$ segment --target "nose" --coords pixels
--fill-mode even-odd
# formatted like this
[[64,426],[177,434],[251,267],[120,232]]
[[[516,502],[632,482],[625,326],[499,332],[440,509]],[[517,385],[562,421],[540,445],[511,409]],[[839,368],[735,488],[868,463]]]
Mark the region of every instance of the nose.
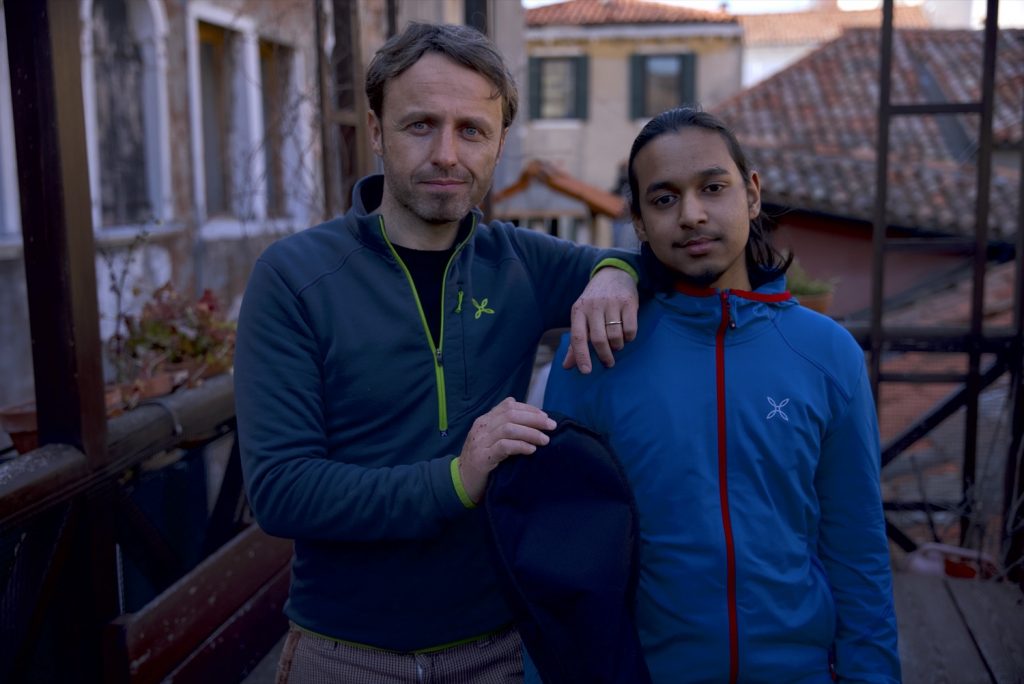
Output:
[[442,168],[450,168],[456,165],[457,161],[456,146],[456,132],[450,128],[444,127],[438,130],[433,149],[432,162],[435,166]]
[[699,196],[693,193],[686,193],[681,198],[679,204],[679,225],[683,228],[693,228],[702,225],[707,221],[707,214],[704,206]]

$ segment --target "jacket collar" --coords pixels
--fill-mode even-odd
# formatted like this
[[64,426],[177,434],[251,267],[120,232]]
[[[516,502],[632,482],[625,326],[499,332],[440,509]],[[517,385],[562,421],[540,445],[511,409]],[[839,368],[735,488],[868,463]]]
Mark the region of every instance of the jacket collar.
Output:
[[[384,177],[381,173],[362,178],[357,182],[352,191],[352,207],[347,216],[353,220],[355,229],[360,239],[366,244],[385,253],[391,254],[380,230],[381,222],[378,212],[382,199],[384,183]],[[482,223],[483,214],[475,207],[461,221],[455,244],[459,244],[467,238],[475,225]]]
[[673,291],[661,294],[657,298],[666,306],[682,314],[694,324],[709,331],[717,330],[724,314],[723,302],[728,302],[728,311],[734,331],[749,328],[760,322],[766,322],[775,316],[778,310],[797,304],[786,289],[784,276],[780,276],[751,291],[735,289],[718,290],[720,289],[698,287],[677,281]]

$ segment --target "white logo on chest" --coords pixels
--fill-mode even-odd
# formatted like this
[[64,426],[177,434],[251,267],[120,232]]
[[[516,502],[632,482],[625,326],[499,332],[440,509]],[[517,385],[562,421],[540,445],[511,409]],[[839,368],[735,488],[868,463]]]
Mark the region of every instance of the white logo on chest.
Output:
[[776,417],[779,417],[788,422],[789,418],[783,409],[789,404],[790,399],[786,398],[777,403],[772,397],[768,396],[767,400],[772,407],[771,411],[767,414],[766,419],[770,420]]

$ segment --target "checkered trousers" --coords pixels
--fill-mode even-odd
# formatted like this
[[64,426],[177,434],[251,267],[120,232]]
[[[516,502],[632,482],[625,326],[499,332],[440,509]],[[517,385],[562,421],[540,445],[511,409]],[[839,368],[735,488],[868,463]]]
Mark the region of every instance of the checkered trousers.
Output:
[[521,684],[523,680],[522,647],[518,632],[512,629],[468,643],[429,653],[405,653],[355,646],[314,635],[293,625],[286,639],[279,663],[276,684]]

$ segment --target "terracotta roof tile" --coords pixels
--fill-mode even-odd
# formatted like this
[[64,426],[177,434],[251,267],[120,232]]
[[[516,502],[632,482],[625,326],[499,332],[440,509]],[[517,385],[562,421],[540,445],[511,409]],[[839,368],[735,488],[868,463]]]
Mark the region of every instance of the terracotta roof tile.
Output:
[[[715,110],[733,127],[762,172],[766,201],[870,221],[873,211],[879,49],[879,31],[852,28],[787,69],[729,100]],[[977,115],[896,117],[890,125],[889,219],[897,225],[968,235],[973,235],[973,196],[978,120]],[[960,102],[979,99],[983,38],[980,32],[939,30],[898,30],[893,43],[893,103]],[[998,146],[1021,143],[1021,96],[1024,89],[1024,30],[1003,30],[998,45],[994,139]],[[1015,233],[1019,170],[1000,168],[993,174],[990,219],[994,237],[1006,239]]]
[[736,18],[728,13],[707,11],[668,5],[651,0],[569,0],[564,2],[532,8],[526,11],[526,23],[529,28],[556,25],[609,25],[665,23],[736,23]]
[[[825,42],[839,37],[844,29],[859,27],[878,28],[881,24],[881,10],[844,11],[833,5],[824,5],[808,11],[741,15],[737,17],[744,30],[744,43],[749,46],[772,45],[788,45]],[[922,7],[897,5],[894,9],[894,25],[898,28],[929,28],[929,23]]]

